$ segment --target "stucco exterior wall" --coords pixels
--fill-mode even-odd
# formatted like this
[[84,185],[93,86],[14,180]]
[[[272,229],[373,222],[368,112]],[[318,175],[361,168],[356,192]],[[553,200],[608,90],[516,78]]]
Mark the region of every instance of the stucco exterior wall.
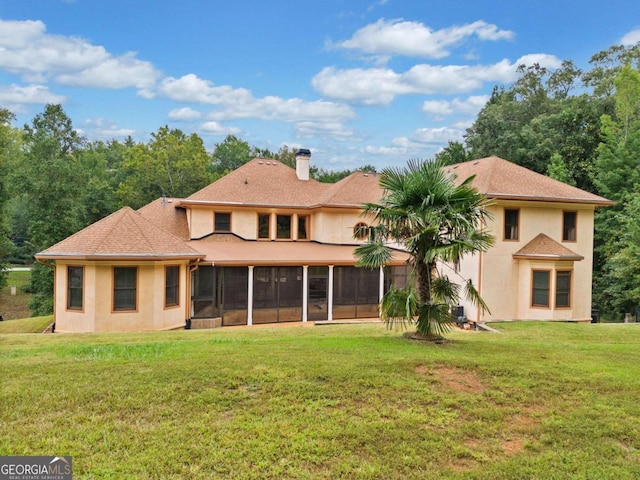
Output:
[[[188,296],[188,267],[185,261],[179,262],[146,262],[138,265],[137,288],[137,310],[131,311],[113,312],[113,266],[136,266],[136,263],[111,263],[101,262],[83,263],[77,262],[67,263],[58,261],[56,266],[55,319],[57,332],[124,332],[161,330],[181,327],[185,325]],[[69,266],[84,266],[83,310],[79,311],[67,309],[67,267]],[[179,306],[165,307],[165,269],[168,265],[180,266]]]
[[[572,204],[533,202],[511,202],[499,201],[489,208],[493,218],[488,227],[495,238],[495,244],[490,250],[477,256],[466,258],[461,262],[460,271],[465,278],[474,278],[474,284],[480,291],[491,312],[480,316],[481,320],[545,319],[564,320],[589,320],[591,313],[591,294],[593,243],[593,229],[594,207]],[[555,270],[572,270],[571,308],[556,309],[553,304],[548,308],[531,307],[532,269],[550,270],[552,274],[551,296],[555,291]],[[581,261],[515,260],[513,256],[541,232],[570,250],[584,257]],[[519,209],[519,239],[514,241],[504,239],[504,208]],[[575,242],[562,241],[563,211],[577,211],[577,233]],[[478,319],[477,309],[467,302],[463,302],[466,316],[474,320]]]

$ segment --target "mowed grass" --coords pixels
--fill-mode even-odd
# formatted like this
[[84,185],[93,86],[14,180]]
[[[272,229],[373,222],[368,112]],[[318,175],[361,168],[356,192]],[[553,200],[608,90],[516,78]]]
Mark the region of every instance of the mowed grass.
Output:
[[445,345],[413,342],[379,324],[276,328],[254,328],[164,332],[144,334],[0,335],[0,455],[73,455],[74,478],[85,479],[289,479],[611,479],[640,479],[640,325],[603,325],[552,323],[513,323],[496,325],[503,333],[453,332]]

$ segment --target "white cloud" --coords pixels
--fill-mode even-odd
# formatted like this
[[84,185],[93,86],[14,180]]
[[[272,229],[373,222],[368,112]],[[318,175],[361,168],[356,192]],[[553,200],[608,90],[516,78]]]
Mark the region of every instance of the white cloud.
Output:
[[448,100],[428,100],[423,103],[422,110],[433,118],[440,119],[456,113],[470,114],[475,115],[481,110],[490,98],[488,95],[479,95],[477,96],[471,96],[464,99],[456,98],[450,101]]
[[450,55],[450,48],[461,44],[465,39],[474,36],[484,41],[511,40],[515,34],[507,30],[501,30],[495,25],[487,23],[481,20],[468,24],[456,26],[434,31],[420,22],[406,21],[400,19],[390,20],[381,19],[376,22],[368,25],[356,31],[350,39],[335,43],[329,43],[330,47],[354,50],[367,54],[384,56],[399,55],[427,58],[442,58]]
[[514,81],[517,77],[517,67],[521,64],[531,65],[536,62],[543,66],[556,68],[562,64],[555,56],[543,54],[525,55],[512,63],[506,59],[491,65],[441,65],[419,64],[403,73],[397,73],[390,69],[375,68],[367,69],[347,69],[339,70],[333,67],[326,67],[312,79],[312,86],[324,95],[330,98],[367,105],[388,105],[397,95],[410,94],[451,94],[468,92],[482,88],[485,82],[506,83]]
[[120,56],[114,56],[103,47],[94,45],[80,38],[48,34],[44,23],[40,21],[8,21],[0,20],[0,68],[20,76],[26,81],[37,82],[53,80],[66,85],[105,88],[147,88],[154,84],[160,74],[150,63],[135,58],[135,53],[129,52]]
[[637,44],[640,40],[640,28],[633,30],[624,35],[621,40],[621,44],[627,46],[631,46]]
[[178,108],[173,110],[169,112],[168,117],[173,120],[180,121],[189,121],[198,119],[202,117],[202,113],[188,107],[184,107],[182,108]]
[[200,128],[202,133],[217,136],[225,136],[229,134],[236,134],[240,133],[240,129],[233,127],[227,126],[214,121],[209,121],[202,124]]
[[44,104],[49,103],[54,104],[64,102],[65,98],[64,96],[53,94],[46,86],[38,85],[19,86],[14,84],[9,86],[0,86],[0,104],[5,105],[36,104]]
[[[202,79],[192,73],[179,78],[168,77],[160,83],[157,94],[175,101],[213,105],[217,108],[206,115],[216,132],[223,121],[242,119],[255,119],[267,121],[279,121],[293,124],[296,135],[306,137],[316,134],[324,136],[331,135],[335,138],[348,137],[354,133],[345,127],[342,123],[355,118],[355,114],[351,108],[343,104],[321,100],[307,101],[297,98],[287,99],[275,96],[257,98],[247,89],[228,86],[217,86],[208,80]],[[174,115],[192,114],[194,111],[190,109],[173,110]]]

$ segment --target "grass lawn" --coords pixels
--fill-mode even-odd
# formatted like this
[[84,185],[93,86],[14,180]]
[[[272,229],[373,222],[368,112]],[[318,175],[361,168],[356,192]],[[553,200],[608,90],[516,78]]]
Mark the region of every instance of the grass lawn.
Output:
[[640,325],[533,323],[494,324],[502,333],[453,332],[445,345],[416,343],[378,324],[275,328],[249,328],[131,334],[0,335],[0,455],[73,455],[74,479],[207,479],[214,478],[283,479],[447,479],[640,479]]
[[[31,314],[28,305],[32,294],[25,293],[23,290],[30,282],[30,271],[11,271],[8,276],[8,282],[6,287],[0,289],[0,315],[3,315],[5,320],[18,319],[29,317]],[[11,286],[16,286],[16,295],[11,295]]]

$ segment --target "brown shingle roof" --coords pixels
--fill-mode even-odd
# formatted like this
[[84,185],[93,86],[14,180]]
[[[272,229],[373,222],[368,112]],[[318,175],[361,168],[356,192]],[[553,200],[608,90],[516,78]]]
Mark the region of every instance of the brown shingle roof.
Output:
[[157,226],[129,207],[125,207],[117,211],[36,255],[36,259],[57,259],[61,258],[72,259],[143,259],[147,260],[177,258],[203,258],[203,256],[180,239]]
[[448,172],[456,176],[460,182],[475,174],[472,184],[479,192],[496,199],[526,200],[601,205],[612,205],[614,202],[545,176],[496,156],[492,156],[445,167]]
[[235,204],[242,205],[273,206],[307,207],[316,201],[327,190],[325,185],[314,180],[302,181],[298,179],[295,170],[280,162],[270,159],[256,158],[213,183],[188,197],[183,203],[187,204],[192,201]]
[[178,203],[179,199],[168,198],[164,199],[160,198],[139,209],[138,212],[145,218],[166,231],[185,241],[190,239],[187,219],[185,210],[180,208],[175,208],[176,204]]
[[321,206],[359,206],[366,202],[379,201],[382,194],[376,175],[357,172],[334,184],[325,184],[312,179],[308,180],[299,180],[294,169],[280,162],[270,159],[256,158],[228,174],[222,178],[178,203],[184,205],[205,203],[253,206],[264,206],[309,208]]
[[523,247],[517,252],[513,254],[513,259],[570,260],[578,261],[584,259],[584,257],[574,252],[555,241],[546,235],[541,233]]

